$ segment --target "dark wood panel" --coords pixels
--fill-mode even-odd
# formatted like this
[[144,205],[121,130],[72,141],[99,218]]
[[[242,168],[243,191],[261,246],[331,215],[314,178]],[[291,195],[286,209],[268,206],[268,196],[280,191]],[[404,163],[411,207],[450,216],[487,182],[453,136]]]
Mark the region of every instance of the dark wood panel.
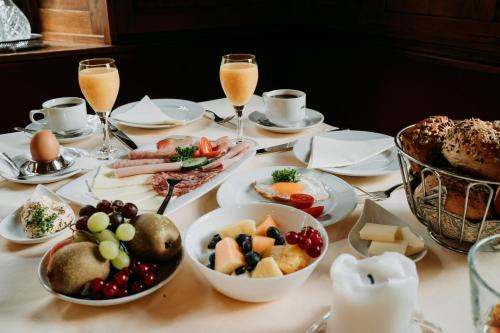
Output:
[[[89,11],[89,1],[85,0],[38,0],[38,4],[39,8],[48,8],[59,9],[72,10]],[[105,2],[105,0],[99,0],[97,1]]]
[[41,28],[43,32],[71,33],[80,34],[94,34],[91,23],[90,12],[88,11],[83,11],[56,9],[48,9],[42,8],[39,10],[40,16]]
[[387,0],[387,9],[390,11],[401,12],[405,13],[418,14],[429,14],[429,2],[434,2],[431,0]]

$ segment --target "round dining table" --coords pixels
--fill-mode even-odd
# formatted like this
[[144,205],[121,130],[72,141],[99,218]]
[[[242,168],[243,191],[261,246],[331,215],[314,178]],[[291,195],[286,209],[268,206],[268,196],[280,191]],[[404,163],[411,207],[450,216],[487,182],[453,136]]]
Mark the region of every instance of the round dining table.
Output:
[[[0,237],[0,332],[10,333],[19,332],[67,333],[76,332],[152,333],[157,332],[241,332],[304,332],[328,311],[332,297],[329,270],[334,258],[343,253],[354,253],[347,241],[348,233],[362,211],[364,198],[360,196],[357,208],[346,218],[326,228],[330,241],[327,253],[305,284],[276,301],[264,303],[247,303],[234,300],[219,293],[185,259],[174,278],[163,287],[154,293],[129,303],[107,307],[95,307],[73,304],[58,299],[43,288],[38,279],[38,266],[44,253],[62,238],[33,245],[15,244]],[[444,332],[464,333],[473,331],[470,307],[469,275],[466,256],[443,248],[429,237],[425,228],[411,213],[404,191],[401,187],[387,199],[378,203],[403,220],[414,230],[423,235],[429,250],[426,256],[416,264],[419,277],[418,303],[425,319],[441,327]],[[159,139],[175,134],[203,136],[214,138],[226,135],[234,138],[235,130],[232,126],[216,124],[213,120],[204,117],[192,124],[165,129],[145,129],[121,127],[139,146],[155,142]],[[218,207],[216,199],[217,187],[169,216],[183,234],[196,219]],[[294,134],[272,133],[244,121],[245,135],[256,141],[262,148],[291,141],[335,128],[326,124]],[[25,203],[36,185],[16,184],[3,179],[0,182],[0,220]],[[261,167],[272,166],[304,166],[294,156],[292,151],[258,154],[235,172],[233,178]],[[369,191],[386,189],[402,181],[400,172],[395,172],[388,175],[368,177],[338,176],[347,182]],[[0,151],[13,155],[29,152],[29,138],[23,133],[0,134]],[[233,111],[226,99],[218,99],[199,103],[206,109],[214,111],[221,116],[230,115]],[[87,139],[66,146],[90,150],[98,146],[102,139],[100,132]],[[246,108],[247,112],[263,109],[262,99],[254,95]],[[55,190],[77,178],[80,174],[55,183],[47,184],[50,189]],[[334,123],[336,113],[343,110],[326,109],[321,111]],[[72,204],[73,209],[77,212],[79,207]]]

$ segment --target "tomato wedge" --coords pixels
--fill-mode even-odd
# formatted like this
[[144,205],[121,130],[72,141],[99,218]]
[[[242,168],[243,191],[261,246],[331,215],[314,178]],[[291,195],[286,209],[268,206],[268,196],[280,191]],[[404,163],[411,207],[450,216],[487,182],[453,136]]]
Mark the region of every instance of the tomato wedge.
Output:
[[293,207],[300,209],[308,208],[312,206],[314,203],[314,197],[310,195],[306,194],[298,193],[300,194],[292,194],[290,197],[290,202]]
[[315,206],[317,207],[312,207],[301,209],[305,212],[316,218],[320,216],[323,212],[324,210],[324,206]]
[[197,150],[193,153],[192,157],[202,157],[202,155],[199,149]]
[[214,158],[219,156],[221,152],[221,151],[217,149],[218,150],[213,150],[210,152],[203,154],[201,155],[208,158]]
[[208,138],[204,137],[203,136],[200,140],[199,145],[199,149],[201,152],[201,153],[203,157],[205,153],[206,154],[212,151],[212,146],[209,141]]

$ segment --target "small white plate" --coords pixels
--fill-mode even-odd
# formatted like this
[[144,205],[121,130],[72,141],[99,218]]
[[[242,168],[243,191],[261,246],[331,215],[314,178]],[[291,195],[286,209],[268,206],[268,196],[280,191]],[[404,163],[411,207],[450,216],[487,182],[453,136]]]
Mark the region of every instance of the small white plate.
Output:
[[164,264],[159,265],[159,268],[157,276],[162,280],[154,286],[139,293],[128,296],[111,299],[94,300],[74,297],[62,294],[57,292],[52,289],[47,275],[47,269],[50,257],[50,253],[52,249],[51,249],[46,252],[41,261],[38,268],[38,277],[40,282],[45,289],[59,299],[72,303],[91,306],[99,306],[97,307],[117,305],[127,303],[144,297],[160,289],[172,279],[177,273],[183,261],[184,253],[183,255],[183,250],[174,258],[170,261]]
[[320,112],[310,109],[306,109],[306,114],[305,118],[294,126],[286,127],[275,124],[270,121],[264,113],[257,111],[252,112],[248,117],[248,120],[258,127],[268,130],[272,132],[283,133],[296,133],[308,129],[313,128],[321,124],[324,120],[324,116]]
[[[22,224],[20,220],[20,215],[22,208],[22,206],[3,219],[0,223],[0,236],[12,242],[22,244],[32,244],[44,242],[55,237],[65,234],[70,230],[69,226],[75,221],[75,216],[73,212],[73,219],[70,224],[64,228],[52,234],[38,238],[28,238],[24,232]],[[55,201],[63,202],[69,208],[72,213],[73,211],[65,201],[60,197],[49,189],[42,185],[38,185],[32,194],[39,195],[44,195]]]
[[230,207],[236,205],[241,205],[251,203],[269,202],[278,203],[264,198],[255,191],[252,185],[254,181],[272,178],[272,172],[280,169],[289,168],[297,170],[301,173],[311,172],[315,172],[318,180],[322,182],[330,195],[329,199],[314,204],[314,206],[324,205],[325,209],[322,215],[317,219],[325,226],[333,224],[341,220],[352,212],[355,208],[357,204],[357,197],[352,187],[341,179],[330,174],[318,171],[314,171],[303,168],[291,166],[274,166],[269,167],[254,169],[245,174],[230,178],[221,185],[217,193],[217,201],[220,207]]
[[[80,133],[70,138],[58,138],[56,137],[59,142],[63,144],[66,143],[70,143],[80,141],[85,139],[93,135],[96,131],[100,123],[98,117],[95,115],[87,115],[88,123],[84,130]],[[46,121],[47,120],[43,119],[39,121],[41,123],[31,123],[25,127],[28,129],[37,131],[43,129],[49,129]],[[30,138],[35,134],[24,132],[27,137]]]
[[[363,211],[360,217],[356,223],[352,228],[348,236],[348,240],[350,247],[363,257],[368,257],[368,249],[370,245],[370,241],[361,239],[359,233],[360,231],[366,223],[373,223],[403,227],[409,226],[406,223],[394,215],[378,204],[371,200],[366,199]],[[426,246],[426,249],[416,254],[409,256],[409,258],[416,262],[422,259],[427,254],[428,250]],[[423,237],[413,230],[410,230],[419,238],[424,241]]]
[[[180,120],[185,120],[187,125],[188,124],[199,119],[204,115],[205,111],[198,103],[190,101],[177,99],[152,99],[153,102],[167,115],[172,118]],[[133,102],[121,106],[115,109],[111,114],[111,119],[117,123],[130,127],[145,128],[149,128],[153,129],[158,128],[167,128],[177,126],[181,126],[176,124],[141,124],[125,122],[116,119],[115,116],[126,112],[139,102]]]
[[[4,159],[0,159],[0,176],[12,182],[24,184],[43,184],[56,182],[60,180],[65,179],[74,175],[81,171],[81,169],[78,165],[78,163],[73,163],[70,167],[54,173],[45,175],[35,176],[30,177],[26,179],[21,179],[17,178],[14,170],[8,165]],[[17,166],[21,166],[26,161],[31,159],[31,154],[20,154],[11,158]],[[62,148],[62,154],[66,155],[64,152],[64,148]]]
[[[397,152],[395,147],[392,148],[373,157],[367,160],[350,166],[334,168],[321,168],[320,170],[340,175],[355,176],[372,176],[389,174],[400,170],[397,158]],[[361,131],[345,130],[334,131],[317,134],[319,136],[328,137],[346,141],[346,146],[351,141],[356,141],[377,139],[384,138],[391,138],[391,137],[380,133]],[[312,136],[298,139],[294,146],[293,151],[296,158],[307,165],[310,154],[310,149],[312,141]]]

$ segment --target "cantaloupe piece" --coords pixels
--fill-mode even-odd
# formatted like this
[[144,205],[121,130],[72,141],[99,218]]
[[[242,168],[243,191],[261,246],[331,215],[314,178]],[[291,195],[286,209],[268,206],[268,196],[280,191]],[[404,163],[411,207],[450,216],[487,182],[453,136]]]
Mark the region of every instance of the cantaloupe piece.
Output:
[[221,238],[229,237],[234,238],[240,234],[243,234],[252,235],[256,233],[256,225],[254,220],[249,219],[245,219],[235,224],[224,227],[219,230],[219,234]]
[[215,249],[215,270],[227,274],[231,274],[239,267],[245,265],[245,259],[243,255],[240,251],[237,243],[234,239],[230,237],[226,237],[217,243]]
[[262,236],[266,236],[267,234],[267,229],[272,226],[278,228],[280,227],[278,225],[270,215],[267,215],[266,219],[260,224],[258,226],[256,230],[256,234]]
[[256,235],[253,235],[255,236],[252,236],[252,247],[253,251],[254,251],[262,255],[264,255],[273,245],[274,247],[275,239],[273,238]]
[[286,274],[292,273],[307,266],[310,260],[306,252],[297,245],[290,245],[286,244],[288,245],[273,246],[270,250],[268,254],[274,258],[282,272]]
[[266,278],[282,276],[283,274],[275,260],[271,257],[267,257],[267,258],[262,259],[257,265],[252,273],[252,278]]

